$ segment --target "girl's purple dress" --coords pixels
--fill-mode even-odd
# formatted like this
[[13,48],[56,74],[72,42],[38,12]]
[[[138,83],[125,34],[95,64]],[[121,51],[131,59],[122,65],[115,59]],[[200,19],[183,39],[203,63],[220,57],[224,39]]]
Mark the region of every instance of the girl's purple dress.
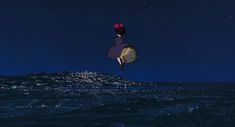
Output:
[[124,44],[123,39],[123,37],[116,37],[115,42],[115,46],[110,49],[108,53],[108,57],[115,59],[117,59],[120,55],[123,49],[127,44]]

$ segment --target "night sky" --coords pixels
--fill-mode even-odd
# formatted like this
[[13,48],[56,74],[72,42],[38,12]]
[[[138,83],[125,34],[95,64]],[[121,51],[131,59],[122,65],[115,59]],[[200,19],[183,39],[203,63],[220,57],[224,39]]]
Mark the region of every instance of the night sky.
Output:
[[[126,0],[99,0],[95,1],[83,0],[39,0],[6,0],[0,2],[0,75],[22,75],[41,72],[80,71],[88,71],[105,73],[118,75],[131,80],[150,81],[235,81],[235,1],[213,0]],[[139,49],[139,60],[133,64],[127,65],[124,71],[121,71],[117,62],[107,57],[107,52],[114,44],[115,35],[113,25],[116,23],[123,23],[127,30],[125,41],[133,44]]]

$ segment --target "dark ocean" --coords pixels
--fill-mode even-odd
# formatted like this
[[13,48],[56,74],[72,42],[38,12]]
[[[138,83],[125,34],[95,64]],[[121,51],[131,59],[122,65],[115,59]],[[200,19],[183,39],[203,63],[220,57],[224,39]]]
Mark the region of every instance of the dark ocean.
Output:
[[112,75],[89,72],[62,72],[50,74],[43,73],[24,76],[12,77],[0,77],[0,127],[235,127],[235,83],[199,83],[191,82],[186,83],[178,82],[137,82],[131,81]]

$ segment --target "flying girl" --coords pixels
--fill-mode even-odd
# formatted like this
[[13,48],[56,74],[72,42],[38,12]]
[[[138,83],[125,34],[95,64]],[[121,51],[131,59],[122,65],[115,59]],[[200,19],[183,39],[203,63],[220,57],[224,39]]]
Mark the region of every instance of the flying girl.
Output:
[[134,47],[129,44],[125,44],[123,40],[124,36],[126,32],[126,30],[123,24],[115,24],[114,26],[116,35],[115,44],[109,51],[108,53],[108,57],[112,58],[117,60],[122,70],[124,69],[124,65],[127,64],[135,62],[137,59],[137,51]]

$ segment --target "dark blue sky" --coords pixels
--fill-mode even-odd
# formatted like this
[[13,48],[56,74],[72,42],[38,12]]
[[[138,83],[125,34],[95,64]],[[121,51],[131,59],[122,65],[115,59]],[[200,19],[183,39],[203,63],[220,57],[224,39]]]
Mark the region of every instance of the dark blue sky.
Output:
[[[68,0],[49,0],[45,1],[29,0],[8,0],[0,3],[0,75],[18,75],[41,72],[76,71],[84,71],[84,70],[115,74],[125,77],[132,80],[177,81],[235,81],[235,1],[211,0],[121,0],[117,1],[107,0],[92,1]],[[113,46],[115,36],[113,28],[113,23],[122,23],[126,26],[127,32],[125,40],[134,44],[138,47],[140,59],[135,64],[127,65],[125,71],[120,71],[118,63],[108,58],[106,54],[108,49]]]

